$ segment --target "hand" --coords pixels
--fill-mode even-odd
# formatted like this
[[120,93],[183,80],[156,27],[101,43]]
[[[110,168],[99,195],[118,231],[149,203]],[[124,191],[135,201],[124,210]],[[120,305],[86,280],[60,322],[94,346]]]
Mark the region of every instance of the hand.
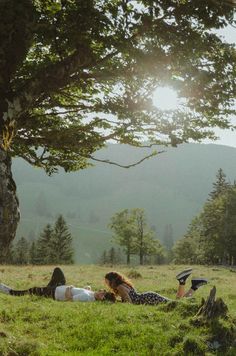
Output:
[[69,286],[66,288],[65,295],[66,300],[70,300],[69,301],[73,300],[72,292],[72,288],[75,286],[70,285],[72,286]]

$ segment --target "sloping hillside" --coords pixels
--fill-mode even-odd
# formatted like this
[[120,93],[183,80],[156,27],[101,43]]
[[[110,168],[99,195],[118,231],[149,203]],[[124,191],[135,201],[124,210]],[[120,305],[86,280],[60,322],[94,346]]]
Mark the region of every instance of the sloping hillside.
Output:
[[[63,213],[71,229],[75,240],[77,261],[83,263],[96,261],[104,249],[108,248],[112,237],[111,232],[106,228],[112,214],[124,208],[140,207],[145,208],[150,225],[155,226],[158,238],[162,240],[166,224],[172,224],[175,239],[180,238],[185,232],[190,221],[200,210],[210,191],[218,169],[222,168],[232,182],[236,177],[236,148],[217,145],[188,144],[175,148],[166,149],[166,152],[144,162],[140,165],[129,169],[123,169],[112,165],[98,164],[94,167],[86,170],[74,173],[68,173],[60,172],[50,177],[38,168],[34,168],[18,158],[13,163],[13,171],[18,188],[21,210],[21,221],[18,231],[17,237],[24,236],[32,239],[37,237],[47,223],[53,223],[57,215]],[[98,153],[100,158],[107,158],[122,163],[131,163],[139,159],[148,152],[112,144],[109,148]]]

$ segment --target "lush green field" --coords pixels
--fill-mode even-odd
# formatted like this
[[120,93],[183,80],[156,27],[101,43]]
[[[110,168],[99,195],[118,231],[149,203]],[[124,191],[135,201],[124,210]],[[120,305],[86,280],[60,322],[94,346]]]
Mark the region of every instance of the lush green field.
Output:
[[[16,297],[0,294],[0,355],[14,356],[19,355],[110,355],[167,355],[236,355],[236,337],[235,333],[236,319],[236,272],[220,268],[194,266],[193,277],[204,276],[210,279],[209,284],[200,288],[193,299],[183,299],[176,303],[171,303],[154,306],[142,306],[119,303],[113,304],[99,302],[93,303],[84,303],[58,302],[53,300],[30,296]],[[107,271],[115,269],[128,275],[140,274],[141,278],[131,278],[137,290],[142,291],[153,290],[174,299],[177,285],[174,275],[186,266],[152,266],[130,268],[124,267],[78,266],[62,266],[69,284],[73,284],[77,286],[91,285],[93,289],[104,288],[103,276]],[[17,289],[45,285],[50,277],[52,266],[28,266],[24,267],[8,266],[0,266],[0,281]],[[196,326],[193,321],[200,304],[202,297],[206,298],[213,284],[217,287],[217,296],[223,298],[229,308],[229,319],[216,321],[210,326]]]

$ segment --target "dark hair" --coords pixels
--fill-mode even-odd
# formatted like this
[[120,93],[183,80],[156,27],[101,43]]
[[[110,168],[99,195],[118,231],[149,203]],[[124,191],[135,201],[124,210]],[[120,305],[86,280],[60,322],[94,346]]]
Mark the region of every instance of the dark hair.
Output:
[[105,280],[106,278],[109,282],[109,287],[113,290],[115,294],[118,294],[117,287],[122,284],[125,284],[131,288],[134,288],[131,282],[124,276],[117,272],[113,271],[114,272],[110,272],[105,275]]
[[114,293],[110,292],[106,292],[104,295],[104,301],[107,301],[115,303],[116,302],[116,298]]

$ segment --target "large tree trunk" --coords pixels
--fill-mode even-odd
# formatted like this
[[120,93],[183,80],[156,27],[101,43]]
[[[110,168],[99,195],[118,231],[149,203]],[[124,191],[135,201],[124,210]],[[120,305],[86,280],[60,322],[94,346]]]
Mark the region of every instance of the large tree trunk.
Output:
[[8,253],[8,248],[12,240],[14,239],[17,227],[20,217],[19,208],[19,204],[18,199],[16,193],[16,186],[14,181],[12,177],[11,166],[11,158],[7,151],[3,150],[0,145],[0,262],[4,261],[4,256]]
[[34,34],[34,27],[37,19],[35,7],[32,0],[23,0],[19,1],[11,0],[0,0],[1,43],[0,64],[0,262],[4,262],[4,256],[8,253],[8,248],[15,235],[20,216],[18,200],[16,194],[16,186],[12,177],[11,168],[11,157],[8,150],[16,132],[16,123],[19,116],[27,111],[28,108],[39,94],[39,88],[34,97],[29,95],[32,85],[25,91],[14,93],[15,83],[12,88],[13,79],[17,71],[25,59],[33,40]]

